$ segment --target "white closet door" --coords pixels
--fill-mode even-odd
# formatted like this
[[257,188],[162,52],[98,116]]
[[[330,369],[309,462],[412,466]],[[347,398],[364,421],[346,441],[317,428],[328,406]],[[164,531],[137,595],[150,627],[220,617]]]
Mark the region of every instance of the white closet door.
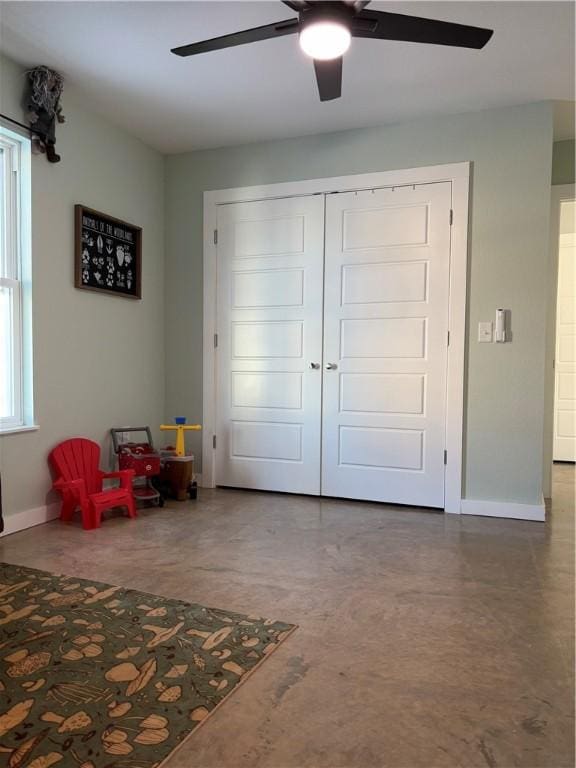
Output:
[[557,461],[576,461],[576,233],[560,234],[558,285],[556,339],[555,382],[554,439],[553,459]]
[[324,225],[324,196],[313,196],[224,205],[218,208],[218,315],[216,484],[221,485],[308,494],[320,494],[320,480],[322,312]]
[[444,461],[450,235],[451,183],[437,183],[406,187],[329,195],[326,204],[323,430],[322,491],[323,495],[438,507],[444,507]]

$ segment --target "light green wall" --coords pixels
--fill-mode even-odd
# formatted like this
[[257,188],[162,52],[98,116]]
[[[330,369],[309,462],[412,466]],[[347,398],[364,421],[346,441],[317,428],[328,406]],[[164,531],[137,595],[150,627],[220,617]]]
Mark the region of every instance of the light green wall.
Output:
[[[33,302],[35,410],[39,431],[0,437],[0,460],[4,516],[41,506],[52,500],[46,457],[51,447],[63,438],[82,434],[103,444],[105,465],[109,460],[108,428],[120,424],[159,424],[163,415],[164,393],[164,295],[164,162],[162,156],[83,108],[65,93],[64,110],[67,122],[57,127],[57,149],[63,157],[60,164],[50,165],[43,156],[34,156],[32,172],[33,202]],[[143,298],[141,302],[76,290],[73,285],[74,203],[81,203],[143,227]],[[23,81],[21,69],[7,59],[0,59],[0,111],[21,120],[19,104]]]
[[[36,410],[39,432],[0,437],[0,452],[5,514],[38,507],[51,500],[45,456],[54,443],[72,434],[84,434],[101,442],[108,453],[107,430],[113,423],[159,423],[162,417],[184,414],[194,421],[202,419],[202,194],[204,190],[472,160],[473,164],[471,207],[465,453],[465,497],[534,503],[540,500],[542,472],[543,372],[547,269],[546,264],[552,137],[552,108],[544,104],[459,115],[404,124],[171,156],[166,159],[166,180],[161,156],[88,111],[69,96],[65,100],[66,123],[58,128],[58,147],[63,157],[61,165],[49,165],[43,156],[33,158],[34,351]],[[144,226],[144,300],[139,302],[78,291],[73,287],[73,204],[80,202]],[[512,309],[513,343],[504,345],[479,345],[475,340],[478,320],[491,320],[498,305]],[[20,119],[21,70],[6,59],[0,63],[0,110]],[[166,352],[166,408],[164,402],[164,348]],[[200,439],[195,436],[195,453],[200,456]],[[163,245],[168,254],[164,276]],[[163,302],[164,277],[167,301]]]
[[555,142],[553,146],[552,177],[552,184],[555,185],[575,184],[576,169],[575,164],[575,145],[576,143],[574,139]]
[[[426,120],[397,125],[176,155],[167,158],[166,172],[167,418],[177,414],[199,422],[202,417],[202,194],[204,190],[466,161],[473,161],[471,204],[465,455],[465,497],[537,504],[541,500],[542,471],[547,260],[553,119],[551,106],[545,103]],[[478,344],[476,340],[478,320],[493,320],[496,307],[511,308],[513,340],[510,344]],[[195,453],[200,456],[200,439],[196,436]]]

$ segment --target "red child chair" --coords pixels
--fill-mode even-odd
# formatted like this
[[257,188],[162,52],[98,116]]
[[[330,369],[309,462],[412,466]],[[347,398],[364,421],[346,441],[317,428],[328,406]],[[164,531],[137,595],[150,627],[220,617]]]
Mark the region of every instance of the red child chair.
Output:
[[[61,443],[53,449],[49,456],[49,460],[58,475],[58,479],[53,483],[53,488],[62,495],[61,521],[69,521],[77,507],[81,508],[83,529],[100,528],[102,512],[113,507],[126,506],[131,519],[137,516],[132,490],[133,470],[123,470],[116,472],[104,472],[99,469],[100,447],[93,441],[83,438],[72,438]],[[119,478],[121,487],[102,490],[103,480],[109,478]]]

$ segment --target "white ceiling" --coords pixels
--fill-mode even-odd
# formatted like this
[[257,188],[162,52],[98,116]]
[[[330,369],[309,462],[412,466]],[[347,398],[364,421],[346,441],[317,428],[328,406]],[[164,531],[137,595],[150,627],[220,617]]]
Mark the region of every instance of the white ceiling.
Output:
[[[483,51],[384,41],[355,40],[344,61],[343,98],[332,102],[319,103],[311,62],[300,52],[295,35],[183,59],[170,54],[171,47],[295,16],[291,10],[279,2],[212,2],[0,2],[0,48],[10,57],[25,65],[46,64],[63,72],[69,89],[86,103],[150,145],[168,153],[398,122],[435,114],[446,114],[545,100],[574,100],[574,6],[573,2],[373,2],[369,7],[494,28],[496,33]],[[568,138],[573,131],[573,109],[563,110],[557,138]]]

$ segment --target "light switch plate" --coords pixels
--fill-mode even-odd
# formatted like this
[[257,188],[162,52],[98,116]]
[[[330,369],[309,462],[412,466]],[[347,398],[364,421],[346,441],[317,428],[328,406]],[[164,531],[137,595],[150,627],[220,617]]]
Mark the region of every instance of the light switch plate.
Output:
[[478,327],[478,342],[483,343],[491,343],[493,340],[493,324],[490,320],[490,322],[479,322]]

